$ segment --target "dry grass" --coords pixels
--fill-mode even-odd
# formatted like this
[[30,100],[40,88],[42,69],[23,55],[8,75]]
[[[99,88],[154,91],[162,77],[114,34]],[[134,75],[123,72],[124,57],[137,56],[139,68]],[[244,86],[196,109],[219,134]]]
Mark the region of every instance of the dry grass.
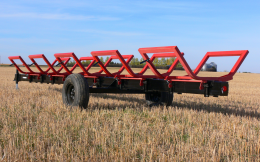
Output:
[[[143,95],[90,94],[89,109],[85,111],[76,108],[71,109],[63,105],[61,94],[62,85],[51,85],[35,83],[19,82],[19,90],[15,90],[15,82],[12,82],[16,69],[8,67],[0,67],[0,161],[126,161],[259,161],[260,145],[260,74],[236,74],[233,81],[230,81],[230,92],[228,97],[206,98],[201,95],[184,94],[180,95],[175,94],[172,106],[168,107],[147,107]],[[204,72],[199,75],[220,75],[220,73],[208,73]]]

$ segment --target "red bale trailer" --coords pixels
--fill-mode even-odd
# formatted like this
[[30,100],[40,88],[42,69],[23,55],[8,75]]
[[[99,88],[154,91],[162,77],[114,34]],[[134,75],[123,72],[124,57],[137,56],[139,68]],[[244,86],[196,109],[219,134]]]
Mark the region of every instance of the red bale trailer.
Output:
[[[132,55],[121,55],[118,50],[96,51],[91,52],[92,57],[82,57],[78,59],[74,53],[58,53],[54,54],[56,60],[51,64],[43,54],[31,55],[29,57],[38,70],[38,72],[33,71],[25,62],[21,56],[12,56],[8,57],[12,63],[17,69],[14,79],[18,88],[18,82],[23,81],[38,83],[63,84],[62,95],[64,104],[71,106],[78,106],[82,108],[88,108],[89,93],[117,93],[140,94],[145,94],[145,99],[149,105],[156,105],[158,104],[168,106],[172,104],[174,92],[179,94],[184,93],[202,94],[206,97],[213,96],[213,97],[224,96],[228,96],[229,87],[227,81],[232,80],[234,75],[246,57],[249,52],[248,50],[228,51],[207,52],[199,64],[193,72],[184,57],[184,53],[180,52],[177,46],[167,46],[165,47],[159,47],[139,48],[139,52],[145,61],[139,63],[146,63],[145,65],[139,73],[134,73],[129,64],[134,56]],[[197,76],[203,65],[205,64],[209,57],[221,57],[224,56],[239,56],[239,58],[229,73],[219,77],[201,77]],[[175,57],[175,60],[166,73],[160,73],[152,63],[155,58],[166,58]],[[114,59],[119,59],[123,66],[116,73],[111,73],[107,68],[109,64]],[[180,62],[188,75],[180,76],[169,76]],[[35,59],[43,59],[48,66],[48,69],[44,71],[37,63]],[[95,64],[99,65],[102,70],[92,73],[88,72]],[[28,71],[22,71],[20,67],[14,62],[18,59],[21,61]],[[70,69],[66,65],[72,57],[76,61],[75,65]],[[99,58],[101,56],[110,56],[106,63],[102,63]],[[86,68],[81,62],[87,60],[91,60],[91,62]],[[149,67],[153,73],[153,75],[143,75]],[[82,72],[78,73],[73,73],[76,67],[80,67]],[[58,62],[61,66],[57,71],[53,66]],[[123,70],[127,70],[128,74],[122,74]],[[149,58],[148,54],[153,54],[151,58]],[[60,71],[65,70],[65,72]]]

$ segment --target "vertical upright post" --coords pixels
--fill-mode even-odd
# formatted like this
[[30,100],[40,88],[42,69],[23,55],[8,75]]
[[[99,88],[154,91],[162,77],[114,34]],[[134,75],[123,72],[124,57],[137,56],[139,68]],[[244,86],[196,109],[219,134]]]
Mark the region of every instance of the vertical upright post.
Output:
[[18,69],[16,69],[16,88],[18,91],[19,87],[18,89],[18,84],[20,77],[20,75]]

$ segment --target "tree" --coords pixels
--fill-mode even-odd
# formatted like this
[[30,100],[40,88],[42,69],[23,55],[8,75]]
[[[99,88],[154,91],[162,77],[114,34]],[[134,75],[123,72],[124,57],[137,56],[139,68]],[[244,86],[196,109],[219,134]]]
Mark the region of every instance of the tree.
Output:
[[130,63],[130,65],[135,65],[136,60],[134,59],[136,58],[133,58]]
[[162,66],[162,60],[160,59],[158,59],[158,66]]
[[161,59],[161,64],[164,65],[166,65],[166,59],[164,58]]
[[100,61],[104,64],[104,60],[103,57],[100,57]]
[[168,57],[166,60],[166,64],[169,65],[171,65],[170,60]]
[[135,65],[140,65],[140,63],[138,59],[139,58],[135,58]]
[[109,59],[109,57],[106,57],[105,61],[106,63]]
[[83,66],[86,66],[86,61],[83,61],[81,62]]
[[80,62],[83,64],[81,65],[87,66],[92,62],[89,60],[87,60],[85,61]]
[[175,60],[175,58],[173,57],[169,59],[170,61],[170,65],[172,65]]
[[[143,57],[142,59],[141,57],[140,62],[144,61]],[[144,63],[143,62],[143,64],[144,64]]]
[[183,67],[181,63],[179,62],[176,67]]
[[159,61],[158,58],[155,58],[153,62],[154,65],[157,66],[158,66]]
[[88,65],[92,62],[89,60],[84,61],[86,62],[86,65]]
[[71,60],[73,61],[69,61],[67,64],[67,66],[74,66],[76,62],[74,61],[76,60]]

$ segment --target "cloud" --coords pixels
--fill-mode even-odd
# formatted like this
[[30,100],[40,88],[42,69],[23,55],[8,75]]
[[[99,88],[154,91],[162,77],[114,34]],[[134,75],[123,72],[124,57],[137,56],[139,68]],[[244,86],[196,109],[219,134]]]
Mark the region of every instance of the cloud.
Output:
[[39,19],[56,20],[71,20],[88,21],[114,21],[119,20],[119,18],[113,17],[94,16],[77,15],[65,14],[56,14],[42,13],[44,14],[38,13],[16,13],[14,14],[0,14],[0,18],[22,18]]
[[3,47],[4,49],[7,44],[12,45],[10,46],[21,44],[19,45],[24,44],[22,45],[29,44],[39,44],[46,43],[44,44],[51,43],[55,42],[50,39],[44,38],[40,38],[32,37],[30,38],[0,38],[0,40],[1,46],[0,44],[1,50]]
[[146,3],[143,3],[143,1],[139,1],[133,4],[135,4],[135,5],[140,7],[140,8],[157,9],[165,9],[178,10],[182,10],[195,9],[199,7],[204,7],[205,5],[200,4],[202,3],[188,2],[180,2],[158,1],[146,1]]
[[[146,0],[136,1],[128,0],[122,1],[116,0],[104,1],[106,0],[90,1],[78,0],[74,1],[66,0],[41,0],[37,1],[33,0],[18,0],[18,2],[0,2],[1,13],[3,11],[8,12],[13,9],[24,11],[32,10],[36,12],[45,10],[46,8],[50,8],[54,10],[72,10],[77,9],[77,11],[96,11],[100,12],[119,13],[135,13],[158,12],[162,12],[160,11],[169,12],[187,12],[200,11],[204,9],[207,9],[207,5],[205,4],[189,1],[191,2],[174,2],[162,0],[163,1],[150,0]],[[43,8],[38,8],[40,6]]]
[[83,30],[76,30],[76,32],[80,32],[93,33],[105,35],[121,36],[135,36],[146,35],[146,34],[138,32],[123,32],[111,31],[97,30],[89,29],[85,29]]

